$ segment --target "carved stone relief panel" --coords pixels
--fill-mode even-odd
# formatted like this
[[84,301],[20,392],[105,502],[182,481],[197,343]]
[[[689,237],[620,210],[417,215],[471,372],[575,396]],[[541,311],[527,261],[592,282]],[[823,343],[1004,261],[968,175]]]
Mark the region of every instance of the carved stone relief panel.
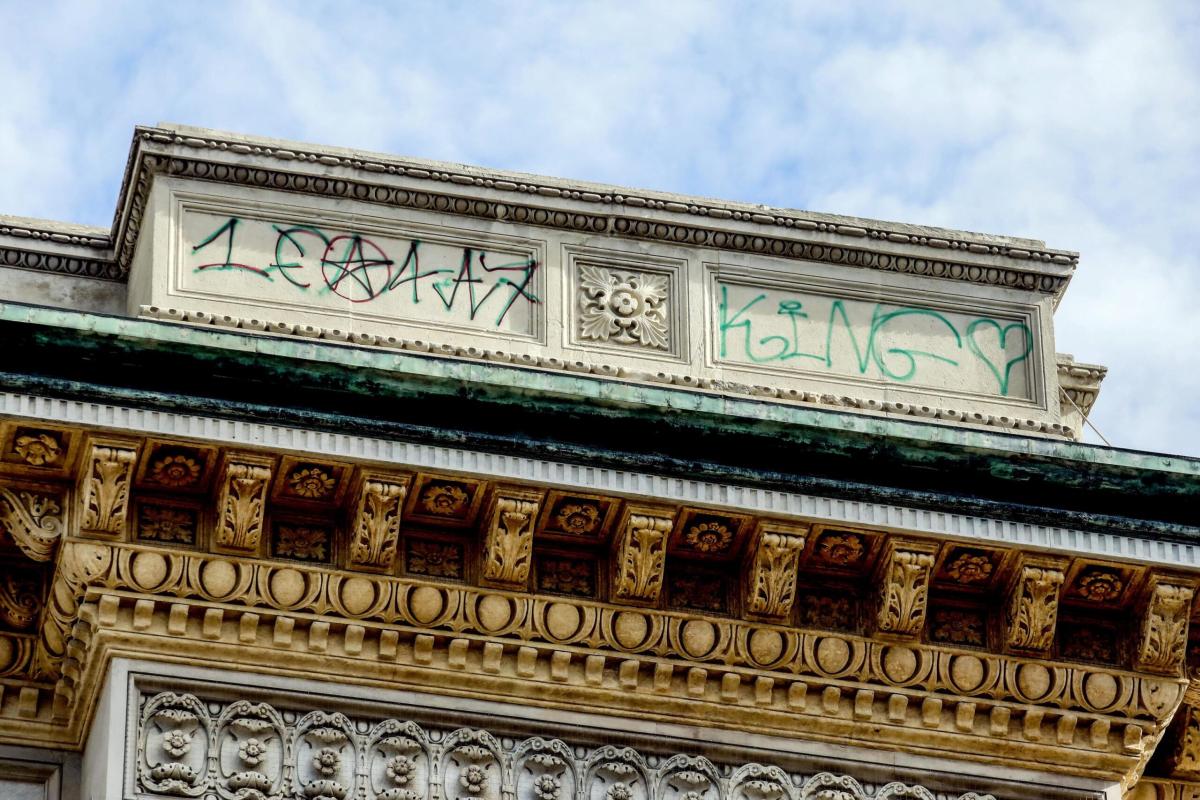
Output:
[[678,359],[683,355],[686,336],[686,298],[684,294],[686,261],[679,259],[572,246],[567,246],[566,253],[571,284],[568,305],[571,321],[570,340],[574,345],[590,349],[609,349],[635,356],[657,356]]
[[668,508],[628,506],[619,525],[613,562],[613,584],[612,599],[619,602],[655,604],[661,595],[668,537],[674,525],[674,511]]
[[293,796],[313,800],[674,800],[988,800],[992,796],[897,781],[875,782],[829,771],[788,769],[756,761],[714,761],[696,752],[671,752],[671,746],[697,748],[697,742],[662,743],[658,752],[586,739],[570,743],[551,733],[516,735],[442,722],[420,722],[310,707],[311,698],[271,698],[271,702],[203,698],[180,690],[141,695],[138,727],[129,752],[136,790],[154,797],[217,797],[227,800]]

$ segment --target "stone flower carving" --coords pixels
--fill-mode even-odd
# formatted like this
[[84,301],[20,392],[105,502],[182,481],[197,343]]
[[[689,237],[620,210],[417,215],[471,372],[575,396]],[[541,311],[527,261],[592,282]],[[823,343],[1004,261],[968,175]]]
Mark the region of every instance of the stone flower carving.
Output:
[[182,454],[172,454],[159,459],[153,463],[150,473],[151,480],[161,485],[173,488],[180,488],[193,485],[199,480],[201,468],[194,459]]
[[692,526],[685,535],[685,541],[691,548],[703,553],[720,553],[728,549],[733,537],[732,532],[723,524],[713,521],[709,521]]
[[459,783],[466,792],[471,795],[476,796],[482,793],[487,777],[485,769],[481,766],[475,764],[471,764],[461,771],[459,778]]
[[168,732],[163,736],[162,743],[162,749],[174,758],[179,758],[187,754],[191,747],[193,733],[182,730],[176,729]]
[[596,266],[582,265],[580,269],[580,335],[583,339],[641,346],[661,350],[669,350],[667,317],[668,281],[667,276],[622,271]]
[[385,764],[385,771],[388,778],[394,783],[399,786],[406,785],[412,778],[415,772],[416,767],[413,761],[410,757],[402,755],[395,755],[388,759]]
[[296,470],[289,477],[289,483],[290,491],[297,496],[308,499],[315,500],[323,499],[331,493],[336,482],[327,472],[316,466],[311,466]]
[[329,747],[324,747],[317,751],[312,758],[312,765],[319,773],[327,777],[334,775],[341,765],[341,756],[339,752]]
[[570,559],[544,559],[539,562],[538,573],[538,583],[541,590],[562,593],[591,595],[593,588],[593,569],[590,562]]
[[14,443],[14,452],[18,455],[28,464],[32,466],[53,466],[58,462],[62,454],[62,449],[57,440],[51,434],[40,432],[33,432],[17,436]]
[[606,793],[607,800],[632,800],[633,796],[633,792],[627,784],[621,783],[616,783],[610,787]]
[[262,762],[268,751],[267,745],[255,737],[251,737],[240,741],[238,748],[238,758],[245,764],[251,767],[256,766]]
[[466,507],[468,500],[468,494],[458,485],[438,483],[430,485],[424,492],[421,499],[421,505],[428,513],[440,516],[458,516],[462,514]]
[[540,775],[534,782],[533,786],[534,792],[539,800],[558,800],[561,789],[561,784],[559,780],[551,775]]
[[328,542],[328,533],[324,528],[316,527],[280,524],[278,528],[275,550],[278,555],[304,560],[325,560]]
[[555,522],[562,531],[574,534],[585,535],[593,533],[599,525],[600,519],[599,509],[594,504],[576,503],[566,503],[559,507],[555,516]]
[[958,583],[963,584],[974,584],[986,581],[993,574],[994,566],[989,558],[985,554],[965,552],[957,556],[946,568],[946,575]]
[[864,545],[861,537],[852,533],[836,533],[823,535],[818,544],[817,550],[819,558],[824,562],[831,565],[843,567],[852,566],[858,563],[864,557]]
[[1123,582],[1118,574],[1107,571],[1092,571],[1083,575],[1076,584],[1075,590],[1078,595],[1095,602],[1105,602],[1113,600],[1119,597],[1124,587]]
[[408,543],[407,558],[407,570],[411,573],[436,577],[459,578],[462,573],[462,553],[459,546],[432,541],[412,540]]
[[165,542],[191,543],[195,541],[195,520],[193,515],[185,510],[162,506],[147,506],[140,507],[139,522],[139,537],[143,539]]

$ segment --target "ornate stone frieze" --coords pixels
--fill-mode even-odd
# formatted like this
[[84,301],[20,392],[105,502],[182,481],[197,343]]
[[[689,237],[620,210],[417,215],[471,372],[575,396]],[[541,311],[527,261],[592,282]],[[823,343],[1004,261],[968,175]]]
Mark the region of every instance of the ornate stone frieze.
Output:
[[523,588],[527,585],[532,564],[533,534],[542,498],[544,493],[511,487],[501,487],[496,490],[487,516],[483,554],[482,579],[491,585],[513,588]]
[[1053,643],[1059,604],[1059,595],[1064,579],[1064,561],[1051,559],[1031,559],[1018,564],[1009,592],[1005,613],[1005,644],[1011,650],[1036,652],[1048,650]]
[[250,455],[232,455],[226,465],[218,502],[218,515],[214,546],[218,549],[233,552],[257,553],[263,536],[263,524],[266,500],[272,473],[270,460]]
[[13,485],[0,484],[0,526],[23,552],[35,561],[47,561],[51,559],[55,548],[64,530],[62,496],[41,490]]
[[666,542],[674,524],[673,514],[668,508],[631,506],[627,508],[619,529],[613,561],[613,599],[622,602],[652,604],[657,602],[662,589],[666,555]]
[[791,612],[795,599],[799,558],[810,529],[807,525],[789,525],[781,523],[764,523],[758,530],[745,567],[744,590],[744,607],[748,613],[760,618],[778,620],[786,619]]
[[1179,674],[1183,664],[1188,638],[1188,628],[1195,588],[1193,581],[1154,575],[1151,580],[1144,612],[1142,618],[1135,659],[1137,669],[1164,674]]
[[81,503],[81,530],[89,534],[112,537],[121,537],[125,532],[129,506],[131,482],[137,456],[136,443],[97,442],[92,444],[80,475],[79,492]]
[[155,795],[241,797],[363,798],[367,800],[505,800],[862,800],[993,800],[991,795],[931,788],[914,783],[861,781],[849,775],[789,769],[759,762],[714,761],[691,753],[644,752],[616,744],[594,745],[565,741],[550,734],[528,736],[496,735],[484,730],[354,714],[248,700],[228,701],[166,690],[144,698],[131,754],[138,789]]
[[352,536],[348,561],[348,566],[373,570],[390,570],[397,557],[401,516],[410,481],[407,476],[368,475],[364,477],[352,523]]
[[877,617],[877,629],[882,632],[905,637],[919,636],[924,628],[931,572],[936,559],[937,546],[931,543],[899,539],[893,539],[888,542],[878,574],[880,596]]

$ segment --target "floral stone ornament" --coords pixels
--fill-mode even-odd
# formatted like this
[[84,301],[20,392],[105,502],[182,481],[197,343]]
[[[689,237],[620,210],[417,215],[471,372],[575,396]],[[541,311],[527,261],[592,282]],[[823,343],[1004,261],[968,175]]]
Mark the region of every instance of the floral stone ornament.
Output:
[[659,350],[669,350],[667,315],[668,281],[667,276],[622,271],[596,266],[582,265],[580,269],[580,337],[589,340],[641,346]]
[[63,455],[63,449],[58,440],[48,432],[40,431],[23,431],[18,433],[13,443],[13,451],[27,464],[34,466],[56,466]]

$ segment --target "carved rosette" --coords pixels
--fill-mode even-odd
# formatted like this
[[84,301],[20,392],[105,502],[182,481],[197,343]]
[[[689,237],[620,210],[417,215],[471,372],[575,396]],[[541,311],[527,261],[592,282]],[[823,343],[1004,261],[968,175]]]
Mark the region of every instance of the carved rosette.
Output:
[[125,531],[128,514],[131,484],[137,453],[135,445],[111,443],[93,443],[80,477],[79,491],[82,511],[81,520],[81,532],[98,536],[121,537]]
[[582,264],[579,271],[579,334],[581,339],[645,347],[656,350],[670,350],[667,310],[669,293],[669,279],[665,275],[627,271]]
[[933,544],[902,540],[891,540],[888,545],[879,570],[880,592],[877,625],[879,631],[906,637],[918,636],[923,630],[928,602],[928,590],[937,547]]
[[1057,619],[1060,592],[1064,581],[1064,562],[1057,560],[1039,559],[1026,562],[1018,566],[1010,591],[1005,617],[1005,642],[1009,649],[1021,651],[1040,652],[1048,650],[1053,643]]
[[215,543],[219,549],[235,552],[256,553],[259,549],[263,534],[263,522],[267,492],[272,473],[270,460],[246,456],[234,456],[227,465],[218,503],[218,521],[216,530]]
[[0,485],[0,525],[27,556],[36,561],[49,561],[64,530],[61,498],[39,491],[29,490],[14,486]]
[[795,600],[799,557],[804,547],[809,530],[808,526],[768,523],[760,528],[744,569],[744,606],[748,613],[763,619],[782,620],[790,614]]
[[368,475],[364,478],[353,521],[353,533],[348,560],[350,567],[381,571],[391,570],[397,556],[402,509],[408,491],[409,477]]
[[662,589],[667,540],[674,523],[673,516],[665,509],[631,507],[627,512],[616,547],[613,578],[613,599],[621,602],[653,604],[657,602]]
[[534,523],[537,517],[542,496],[540,492],[501,488],[496,492],[488,518],[484,548],[483,581],[491,585],[512,588],[524,588],[528,582],[532,556]]
[[1188,637],[1188,628],[1195,586],[1186,581],[1171,580],[1156,575],[1151,581],[1143,614],[1135,660],[1136,669],[1163,674],[1176,675],[1182,670]]

